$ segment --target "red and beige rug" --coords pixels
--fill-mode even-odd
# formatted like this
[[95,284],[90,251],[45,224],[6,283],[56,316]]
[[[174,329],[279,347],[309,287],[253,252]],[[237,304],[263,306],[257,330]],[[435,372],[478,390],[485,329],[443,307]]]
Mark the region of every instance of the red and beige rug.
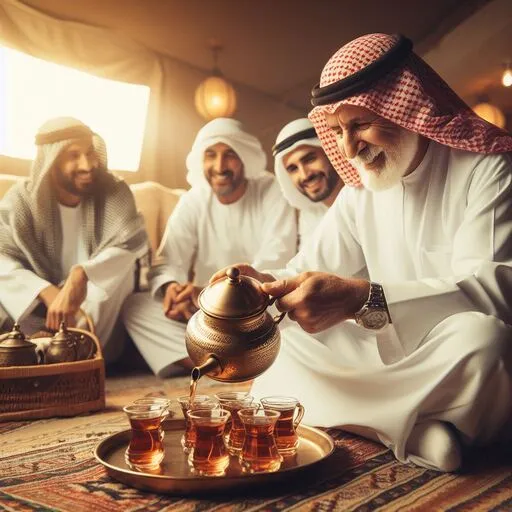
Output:
[[[104,437],[129,427],[121,407],[133,399],[149,394],[163,393],[172,398],[188,392],[188,378],[180,378],[163,381],[148,375],[107,379],[107,408],[102,412],[78,417],[21,422],[0,423],[0,510],[33,511],[107,512],[126,511],[217,511],[293,511],[312,510],[320,512],[385,510],[390,511],[512,511],[512,452],[491,450],[479,454],[469,461],[463,474],[442,474],[396,462],[390,452],[382,446],[337,430],[328,431],[336,439],[337,451],[312,475],[284,488],[256,490],[250,495],[194,499],[142,492],[112,480],[93,456],[93,449]],[[204,379],[199,387],[202,392],[213,393],[229,386]]]

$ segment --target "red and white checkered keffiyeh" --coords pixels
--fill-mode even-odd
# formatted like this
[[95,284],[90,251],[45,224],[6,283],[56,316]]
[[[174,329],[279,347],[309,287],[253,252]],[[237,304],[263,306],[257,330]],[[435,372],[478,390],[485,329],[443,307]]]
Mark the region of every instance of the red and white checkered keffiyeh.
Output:
[[[337,146],[335,132],[326,124],[325,113],[333,114],[341,104],[345,104],[367,108],[378,115],[406,129],[420,134],[441,144],[451,147],[478,153],[498,153],[512,151],[512,137],[508,133],[485,121],[474,113],[441,78],[434,70],[412,51],[402,64],[375,82],[371,88],[331,104],[315,107],[308,116],[314,125],[326,153],[343,180],[347,185],[360,186],[361,182],[357,171],[343,156]],[[390,50],[397,41],[399,36],[376,33],[357,38],[339,49],[329,60],[321,73],[320,86],[324,87],[343,79],[362,69]]]

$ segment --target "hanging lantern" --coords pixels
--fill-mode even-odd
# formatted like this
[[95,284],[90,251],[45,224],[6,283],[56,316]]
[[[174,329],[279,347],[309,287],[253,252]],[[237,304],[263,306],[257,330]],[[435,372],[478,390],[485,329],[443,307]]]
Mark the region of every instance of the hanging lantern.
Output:
[[485,120],[501,128],[505,128],[505,117],[503,113],[499,108],[492,104],[487,102],[482,102],[473,107],[473,111],[479,116]]
[[504,65],[505,68],[502,77],[502,84],[504,87],[508,87],[512,86],[512,70],[510,61],[506,61]]
[[234,114],[236,107],[236,95],[233,87],[221,76],[210,76],[199,85],[195,93],[195,105],[198,112],[204,119],[209,120],[220,117],[230,117]]
[[214,66],[212,71],[212,75],[205,79],[198,87],[195,93],[195,105],[198,112],[202,117],[208,121],[220,117],[231,117],[234,113],[236,109],[236,94],[234,89],[228,81],[224,78],[217,65],[217,60],[218,52],[223,48],[219,43],[211,43],[214,60]]

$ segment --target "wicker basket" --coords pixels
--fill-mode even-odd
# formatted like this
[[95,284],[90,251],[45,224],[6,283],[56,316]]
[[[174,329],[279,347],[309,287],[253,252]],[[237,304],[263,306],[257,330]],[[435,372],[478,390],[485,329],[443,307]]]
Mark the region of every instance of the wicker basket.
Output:
[[70,331],[89,336],[96,345],[95,355],[92,359],[64,363],[18,366],[0,367],[0,421],[7,421],[46,418],[56,416],[73,416],[80,413],[98,410],[105,407],[105,366],[99,341],[95,334],[91,319],[85,314],[89,330],[85,330],[77,328],[67,328]]

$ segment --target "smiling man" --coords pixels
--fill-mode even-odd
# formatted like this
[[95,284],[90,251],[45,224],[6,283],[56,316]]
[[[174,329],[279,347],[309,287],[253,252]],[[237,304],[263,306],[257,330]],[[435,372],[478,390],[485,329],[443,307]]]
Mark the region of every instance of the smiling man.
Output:
[[81,320],[76,316],[80,308],[90,315],[95,323],[96,333],[104,346],[106,359],[113,357],[121,349],[108,342],[123,301],[133,289],[135,261],[147,251],[147,239],[142,218],[137,212],[132,194],[128,186],[108,172],[105,146],[103,140],[81,121],[71,118],[56,118],[45,123],[36,135],[37,155],[32,165],[29,178],[9,190],[0,204],[0,317],[0,321],[18,321],[26,334],[45,328],[57,330],[62,319],[70,326]]
[[343,186],[343,182],[328,159],[323,149],[312,124],[307,118],[301,118],[290,122],[282,128],[277,137],[273,150],[275,162],[275,173],[283,193],[288,202],[299,211],[298,227],[299,241],[299,247],[307,243],[320,221],[334,201]]
[[[319,85],[312,90],[313,110],[309,115],[325,151],[345,185],[315,232],[315,243],[302,249],[285,269],[259,273],[242,266],[240,270],[265,282],[263,290],[278,298],[275,305],[297,323],[282,330],[282,349],[274,365],[255,381],[251,394],[258,398],[267,394],[292,394],[299,397],[306,410],[304,421],[311,424],[340,427],[369,437],[388,446],[399,460],[442,471],[455,471],[463,464],[464,448],[490,443],[511,431],[505,427],[512,405],[512,136],[479,118],[413,50],[411,41],[399,35],[369,34],[346,44],[332,56],[323,69]],[[356,277],[365,269],[371,280]]]
[[251,261],[254,266],[264,268],[284,265],[295,253],[296,229],[293,209],[287,204],[273,176],[265,170],[266,156],[257,138],[246,132],[239,121],[220,117],[208,123],[199,131],[186,161],[188,171],[187,178],[192,188],[181,197],[168,222],[159,254],[164,263],[149,272],[151,292],[135,294],[127,302],[123,312],[126,327],[139,350],[155,373],[162,377],[191,366],[187,356],[184,337],[187,321],[197,309],[197,296],[214,271],[238,261]]

